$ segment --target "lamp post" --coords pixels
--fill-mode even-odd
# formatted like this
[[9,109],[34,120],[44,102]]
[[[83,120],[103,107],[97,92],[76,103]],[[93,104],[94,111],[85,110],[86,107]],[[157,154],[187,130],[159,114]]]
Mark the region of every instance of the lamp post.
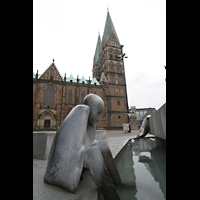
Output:
[[119,57],[121,59],[123,64],[124,76],[125,90],[126,98],[127,112],[127,117],[128,121],[127,119],[129,126],[129,132],[128,130],[129,134],[131,132],[130,119],[128,114],[129,112],[128,99],[127,95],[126,80],[125,73],[124,62],[124,58],[128,58],[127,55],[126,57],[124,52],[123,54],[123,49],[124,45],[121,45],[121,53],[122,54],[118,55],[118,59]]

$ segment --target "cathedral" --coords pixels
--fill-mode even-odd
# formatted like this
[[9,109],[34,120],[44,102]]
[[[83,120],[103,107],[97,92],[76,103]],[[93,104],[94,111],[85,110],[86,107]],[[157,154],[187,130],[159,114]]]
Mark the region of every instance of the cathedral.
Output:
[[102,41],[99,34],[98,36],[97,43],[93,60],[93,67],[92,69],[93,77],[86,80],[84,76],[80,77],[67,76],[62,77],[59,72],[53,60],[52,64],[50,65],[42,75],[39,75],[37,69],[37,74],[33,73],[33,129],[57,129],[68,114],[76,105],[82,104],[84,97],[88,94],[92,93],[96,94],[102,98],[104,102],[104,109],[97,124],[97,129],[122,129],[122,124],[127,122],[127,103],[126,86],[123,61],[118,55],[122,55],[122,51],[123,45],[121,45],[109,12],[108,10]]

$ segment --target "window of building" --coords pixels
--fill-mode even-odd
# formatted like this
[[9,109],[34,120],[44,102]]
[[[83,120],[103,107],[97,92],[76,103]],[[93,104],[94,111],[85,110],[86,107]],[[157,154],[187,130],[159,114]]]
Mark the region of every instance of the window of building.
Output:
[[67,100],[68,104],[73,104],[73,95],[72,90],[69,90],[68,95],[68,102]]
[[120,105],[120,101],[117,101],[117,105],[119,106]]
[[55,100],[55,91],[56,93],[54,86],[52,85],[48,85],[46,89],[45,88],[44,97],[43,107],[46,108],[54,108],[55,104],[54,106]]
[[109,59],[112,60],[113,60],[113,55],[111,54],[109,54]]
[[83,90],[81,93],[81,104],[82,104],[85,97],[85,92]]

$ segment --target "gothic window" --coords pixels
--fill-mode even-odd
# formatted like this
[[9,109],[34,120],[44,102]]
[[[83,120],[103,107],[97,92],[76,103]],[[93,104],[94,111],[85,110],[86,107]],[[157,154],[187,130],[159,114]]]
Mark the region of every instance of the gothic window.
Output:
[[117,105],[119,106],[120,105],[120,101],[117,101]]
[[45,88],[44,97],[43,107],[46,108],[54,108],[55,98],[55,91],[56,93],[54,86],[52,85],[48,85],[46,89]]
[[118,55],[115,55],[115,60],[118,61]]
[[111,54],[109,54],[109,59],[112,60],[113,60],[113,55]]
[[69,90],[68,95],[68,104],[73,104],[73,95],[72,90]]
[[112,79],[111,83],[115,84],[115,76],[116,75],[112,74]]
[[81,93],[81,105],[83,102],[84,97],[85,99],[85,92],[83,90]]
[[110,66],[110,71],[113,71],[113,65]]
[[109,69],[110,67],[109,71],[114,71],[114,63],[112,62],[111,61],[109,65],[110,65]]
[[118,73],[119,69],[119,66],[118,65],[116,67]]

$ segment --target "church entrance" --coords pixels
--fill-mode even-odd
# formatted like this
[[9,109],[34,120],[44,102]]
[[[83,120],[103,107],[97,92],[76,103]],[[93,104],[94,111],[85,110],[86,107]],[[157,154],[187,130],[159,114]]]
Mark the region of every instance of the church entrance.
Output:
[[50,128],[50,120],[45,120],[44,123],[44,128]]
[[38,128],[41,129],[56,129],[56,117],[54,113],[55,113],[57,112],[53,109],[44,111],[44,109],[41,109],[41,113],[42,112],[39,117],[38,120]]

